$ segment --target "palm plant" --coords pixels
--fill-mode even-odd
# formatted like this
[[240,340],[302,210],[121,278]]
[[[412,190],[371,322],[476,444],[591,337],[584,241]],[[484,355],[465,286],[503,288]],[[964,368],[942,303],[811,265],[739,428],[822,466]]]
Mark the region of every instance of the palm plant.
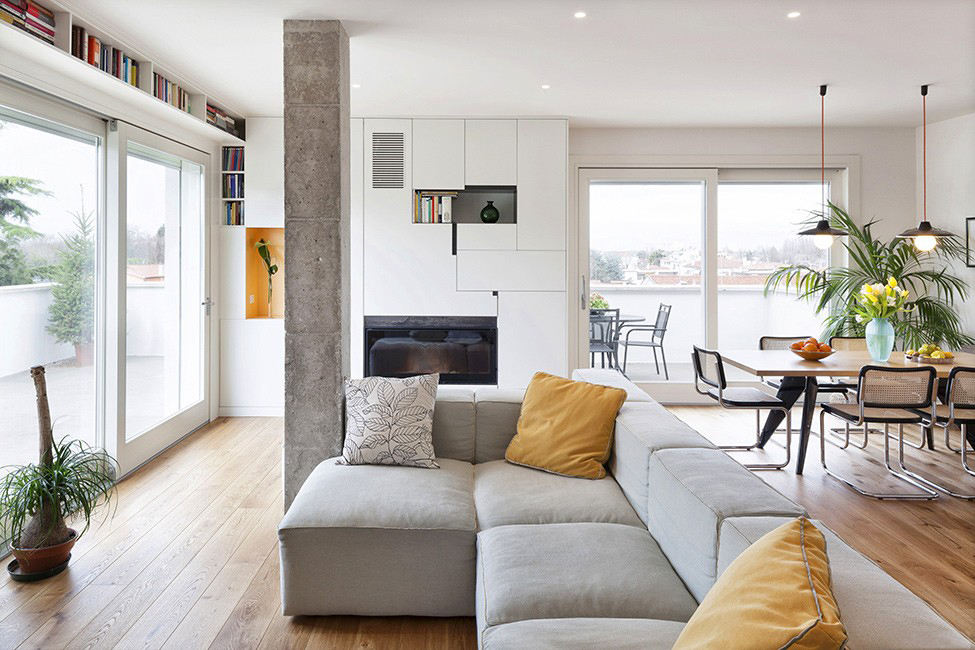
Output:
[[[841,208],[829,202],[830,226],[848,231],[849,237],[842,244],[849,254],[850,264],[849,268],[835,266],[820,270],[801,264],[780,267],[766,279],[765,295],[778,290],[786,292],[795,291],[798,299],[815,303],[816,314],[825,314],[822,338],[826,340],[833,336],[864,336],[865,326],[858,318],[856,296],[863,284],[885,283],[892,277],[911,293],[904,312],[891,319],[897,337],[905,347],[916,348],[925,343],[934,343],[954,348],[975,343],[975,338],[961,330],[961,323],[952,306],[957,301],[964,301],[969,295],[968,283],[951,273],[951,261],[963,259],[964,248],[957,238],[944,238],[932,253],[919,252],[909,240],[897,238],[885,243],[873,236],[872,229],[877,219],[860,226]],[[821,212],[812,213],[810,221],[814,222],[824,218]]]

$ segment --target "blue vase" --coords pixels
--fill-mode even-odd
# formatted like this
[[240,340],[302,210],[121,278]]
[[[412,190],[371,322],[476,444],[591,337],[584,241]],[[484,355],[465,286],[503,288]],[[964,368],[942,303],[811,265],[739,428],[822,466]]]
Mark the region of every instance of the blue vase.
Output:
[[874,361],[881,362],[886,362],[889,358],[893,350],[895,338],[894,329],[890,322],[885,318],[874,318],[867,323],[865,333],[866,343],[871,357]]

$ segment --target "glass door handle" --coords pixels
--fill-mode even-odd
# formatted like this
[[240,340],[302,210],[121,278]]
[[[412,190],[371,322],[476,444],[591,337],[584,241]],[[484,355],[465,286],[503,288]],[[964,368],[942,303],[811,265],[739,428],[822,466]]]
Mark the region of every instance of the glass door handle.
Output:
[[206,316],[211,316],[211,308],[216,303],[207,297],[205,301],[200,304],[205,307]]

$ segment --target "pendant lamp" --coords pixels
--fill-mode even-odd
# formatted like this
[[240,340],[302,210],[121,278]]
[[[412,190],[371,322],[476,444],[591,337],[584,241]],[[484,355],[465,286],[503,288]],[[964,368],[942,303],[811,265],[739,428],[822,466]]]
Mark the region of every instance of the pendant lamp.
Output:
[[914,246],[920,251],[924,252],[933,250],[937,245],[940,238],[955,237],[953,233],[933,227],[927,219],[926,207],[926,99],[928,92],[928,85],[921,85],[922,104],[923,160],[922,188],[923,198],[922,202],[923,208],[922,219],[917,227],[906,230],[898,235],[899,238],[909,238],[913,239]]
[[799,235],[814,237],[814,244],[817,248],[825,250],[831,247],[835,237],[849,235],[845,231],[831,227],[828,218],[828,206],[826,198],[825,167],[825,97],[827,90],[827,85],[820,85],[821,105],[821,176],[822,198],[822,218],[814,228],[801,231]]

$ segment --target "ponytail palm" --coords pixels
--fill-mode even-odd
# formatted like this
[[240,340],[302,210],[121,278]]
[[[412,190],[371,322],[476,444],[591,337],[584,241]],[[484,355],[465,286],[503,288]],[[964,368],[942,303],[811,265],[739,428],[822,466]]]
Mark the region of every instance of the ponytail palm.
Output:
[[[849,267],[829,267],[821,271],[802,264],[780,267],[766,279],[765,295],[778,290],[796,293],[798,299],[814,303],[816,314],[825,314],[823,340],[835,336],[864,336],[865,325],[857,319],[857,295],[864,284],[886,283],[892,276],[911,296],[905,306],[907,310],[891,319],[898,339],[907,347],[915,348],[925,343],[934,343],[956,349],[960,346],[975,343],[975,337],[962,331],[960,321],[952,306],[956,301],[964,301],[969,295],[968,283],[951,273],[951,262],[963,259],[964,250],[957,238],[943,238],[936,249],[929,253],[919,252],[908,239],[894,239],[886,244],[873,236],[872,229],[876,219],[860,226],[842,209],[830,203],[830,226],[848,231],[849,235],[843,245],[849,253]],[[818,212],[812,221],[824,218]]]

